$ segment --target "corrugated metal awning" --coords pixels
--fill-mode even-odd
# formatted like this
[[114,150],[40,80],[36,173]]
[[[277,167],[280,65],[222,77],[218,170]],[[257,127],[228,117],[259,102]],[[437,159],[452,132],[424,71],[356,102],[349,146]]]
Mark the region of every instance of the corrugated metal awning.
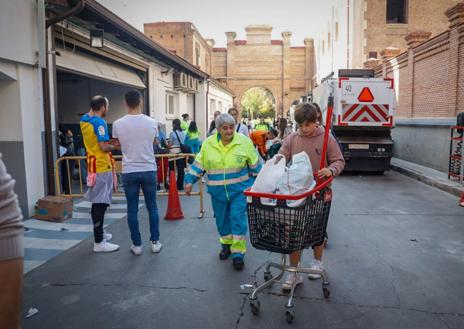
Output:
[[146,86],[136,72],[130,69],[104,60],[99,58],[76,51],[73,52],[68,50],[60,49],[59,52],[61,56],[56,56],[56,65],[58,69],[94,78],[132,87],[145,89]]

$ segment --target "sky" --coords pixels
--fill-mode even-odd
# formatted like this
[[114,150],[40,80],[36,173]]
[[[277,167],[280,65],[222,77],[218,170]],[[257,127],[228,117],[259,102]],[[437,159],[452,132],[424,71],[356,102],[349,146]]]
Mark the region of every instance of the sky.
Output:
[[138,29],[143,31],[143,23],[166,21],[188,21],[193,23],[204,38],[214,38],[216,43],[214,47],[226,47],[225,31],[233,31],[237,33],[237,39],[245,39],[245,26],[252,24],[267,24],[273,26],[273,39],[281,39],[281,31],[292,31],[292,46],[302,46],[304,38],[311,37],[316,40],[321,31],[328,20],[329,4],[328,0],[199,0],[96,0],[117,15]]

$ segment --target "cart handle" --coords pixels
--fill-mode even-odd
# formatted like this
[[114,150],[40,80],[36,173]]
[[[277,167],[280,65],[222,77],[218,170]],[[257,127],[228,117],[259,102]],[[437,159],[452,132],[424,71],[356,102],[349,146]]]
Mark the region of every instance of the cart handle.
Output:
[[260,197],[273,199],[286,200],[299,200],[304,198],[321,190],[326,187],[333,181],[333,177],[331,177],[326,180],[312,189],[308,191],[298,195],[273,194],[269,193],[256,192],[252,192],[250,187],[249,188],[243,192],[246,196],[255,197]]

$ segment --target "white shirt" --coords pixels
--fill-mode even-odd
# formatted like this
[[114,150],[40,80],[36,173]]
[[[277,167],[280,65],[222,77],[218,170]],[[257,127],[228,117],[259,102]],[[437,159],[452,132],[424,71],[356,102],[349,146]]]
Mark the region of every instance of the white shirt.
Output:
[[126,173],[152,171],[156,171],[157,169],[153,146],[154,139],[158,136],[158,123],[153,119],[144,114],[126,115],[113,123],[113,137],[118,139],[120,143],[123,156],[122,167],[122,174]]
[[246,136],[247,137],[249,137],[249,131],[246,125],[242,124],[243,123],[238,123],[238,125],[236,127],[236,132],[240,133]]

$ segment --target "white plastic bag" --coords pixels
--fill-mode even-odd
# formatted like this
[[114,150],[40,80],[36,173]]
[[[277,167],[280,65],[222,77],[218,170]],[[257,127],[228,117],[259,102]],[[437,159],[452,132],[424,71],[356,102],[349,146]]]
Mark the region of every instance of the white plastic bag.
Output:
[[[287,169],[286,174],[281,176],[278,180],[276,186],[276,194],[297,195],[306,192],[313,188],[315,184],[311,162],[306,152],[300,152],[292,157],[292,165]],[[286,204],[290,207],[298,207],[304,202],[305,198],[298,200],[288,200]]]
[[[286,168],[285,159],[282,159],[275,164],[275,159],[270,159],[272,160],[267,161],[261,170],[256,179],[251,189],[252,192],[268,193],[273,194],[276,190],[276,184],[279,179],[286,174]],[[261,198],[261,203],[269,205],[275,205],[276,203],[270,199],[265,198]]]

